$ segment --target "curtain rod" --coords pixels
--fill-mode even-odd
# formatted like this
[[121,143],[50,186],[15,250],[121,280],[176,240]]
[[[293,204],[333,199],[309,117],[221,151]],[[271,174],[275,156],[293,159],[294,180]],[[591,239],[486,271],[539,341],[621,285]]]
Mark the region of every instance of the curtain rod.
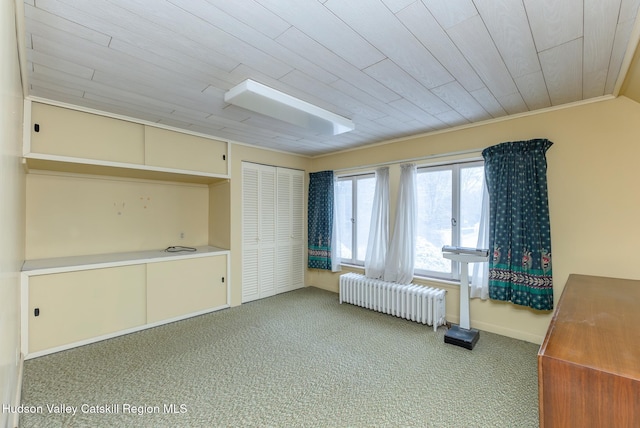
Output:
[[479,149],[466,150],[462,151],[445,153],[441,154],[435,154],[419,157],[396,160],[385,162],[380,163],[356,166],[355,167],[343,168],[334,170],[335,173],[339,173],[375,167],[379,167],[396,164],[400,164],[410,162],[414,162],[431,159],[435,159],[443,157],[449,157],[462,155],[474,153],[481,153],[484,148],[477,148]]

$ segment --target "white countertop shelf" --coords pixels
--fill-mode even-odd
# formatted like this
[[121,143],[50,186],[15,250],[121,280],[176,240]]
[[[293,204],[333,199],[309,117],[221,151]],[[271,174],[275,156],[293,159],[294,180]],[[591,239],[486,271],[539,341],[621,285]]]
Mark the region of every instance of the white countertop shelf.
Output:
[[28,260],[25,261],[22,268],[22,273],[28,275],[39,275],[102,268],[148,263],[212,256],[225,254],[229,254],[230,250],[211,246],[197,246],[195,251],[189,251],[171,252],[164,249],[117,253],[75,256]]

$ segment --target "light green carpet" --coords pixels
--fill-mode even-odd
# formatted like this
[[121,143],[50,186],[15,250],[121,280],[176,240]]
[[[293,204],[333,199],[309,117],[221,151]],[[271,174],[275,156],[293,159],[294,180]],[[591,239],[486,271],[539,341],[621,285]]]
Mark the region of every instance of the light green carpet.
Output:
[[[441,326],[435,334],[430,327],[347,304],[339,304],[337,294],[310,287],[206,315],[43,357],[25,361],[22,397],[24,405],[41,406],[42,413],[21,415],[21,427],[239,427],[243,426],[270,427],[538,427],[537,375],[536,366],[537,345],[484,332],[473,351],[443,343],[445,328]],[[76,415],[50,413],[47,405],[77,406]],[[136,414],[137,406],[143,406],[160,413]],[[87,411],[110,410],[116,413],[95,414]],[[172,403],[176,413],[164,413]]]

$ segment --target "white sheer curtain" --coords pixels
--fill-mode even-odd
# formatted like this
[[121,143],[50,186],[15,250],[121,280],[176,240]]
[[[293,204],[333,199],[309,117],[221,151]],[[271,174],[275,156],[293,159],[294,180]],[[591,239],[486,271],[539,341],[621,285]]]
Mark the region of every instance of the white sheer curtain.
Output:
[[331,244],[331,268],[332,272],[336,272],[341,271],[341,260],[342,256],[341,251],[342,243],[340,231],[340,227],[338,225],[340,216],[338,216],[341,211],[339,204],[341,200],[338,195],[337,186],[338,181],[337,176],[334,176],[334,184],[333,182],[334,190],[333,218]]
[[[489,298],[488,281],[488,272],[489,262],[475,263],[471,264],[470,291],[470,297],[485,300]],[[483,185],[482,208],[478,236],[477,248],[488,249],[489,243],[489,197],[487,187],[484,180]],[[489,256],[492,257],[492,251],[489,251]]]
[[415,164],[402,164],[401,172],[393,237],[389,249],[385,266],[384,280],[408,285],[413,280],[416,240],[417,182],[417,170]]
[[389,204],[389,167],[383,167],[376,169],[375,174],[376,180],[367,249],[365,259],[365,276],[369,278],[379,279],[383,278],[385,267],[385,262],[388,242]]

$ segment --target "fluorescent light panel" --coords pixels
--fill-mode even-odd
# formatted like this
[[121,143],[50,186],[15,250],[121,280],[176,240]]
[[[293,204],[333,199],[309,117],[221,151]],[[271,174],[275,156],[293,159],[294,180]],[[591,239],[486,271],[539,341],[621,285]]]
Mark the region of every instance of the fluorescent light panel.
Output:
[[348,119],[296,98],[252,80],[248,79],[226,92],[224,98],[225,102],[274,118],[324,134],[336,135],[354,130],[354,123]]

